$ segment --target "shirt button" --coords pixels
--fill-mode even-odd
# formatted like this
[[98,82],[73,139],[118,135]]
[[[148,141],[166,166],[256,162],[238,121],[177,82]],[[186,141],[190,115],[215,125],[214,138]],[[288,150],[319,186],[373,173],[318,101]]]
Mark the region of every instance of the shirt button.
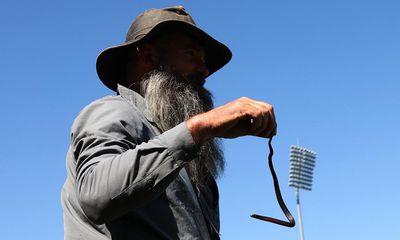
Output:
[[149,190],[154,186],[155,182],[156,181],[152,178],[150,178],[149,180],[148,178],[146,185],[146,189]]

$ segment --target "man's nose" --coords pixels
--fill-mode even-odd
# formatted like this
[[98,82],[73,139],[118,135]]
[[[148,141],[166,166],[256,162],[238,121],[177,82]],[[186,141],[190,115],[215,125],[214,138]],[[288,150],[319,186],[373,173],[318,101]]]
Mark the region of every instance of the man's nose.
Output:
[[198,64],[197,71],[203,78],[206,78],[209,74],[209,70],[205,62],[201,62]]

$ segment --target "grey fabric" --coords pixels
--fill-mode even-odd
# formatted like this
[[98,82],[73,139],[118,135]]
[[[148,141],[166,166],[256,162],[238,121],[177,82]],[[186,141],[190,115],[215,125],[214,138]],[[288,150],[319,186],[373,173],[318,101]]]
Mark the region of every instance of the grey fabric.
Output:
[[184,165],[196,157],[200,148],[195,144],[184,122],[168,131],[161,133],[152,121],[147,112],[144,100],[140,95],[122,86],[118,86],[119,95],[105,97],[92,103],[82,110],[74,122],[71,131],[71,143],[67,156],[67,178],[62,190],[62,204],[64,212],[64,238],[69,240],[82,239],[88,240],[113,239],[218,239],[219,228],[218,191],[214,180],[210,181],[208,188],[200,190],[196,188],[190,189],[190,183],[182,177],[186,175]]

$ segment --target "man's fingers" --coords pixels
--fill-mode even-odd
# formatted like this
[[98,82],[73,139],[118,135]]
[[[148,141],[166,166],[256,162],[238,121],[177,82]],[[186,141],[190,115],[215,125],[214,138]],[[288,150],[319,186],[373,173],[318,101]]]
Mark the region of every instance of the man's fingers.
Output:
[[264,117],[262,126],[257,129],[250,134],[252,135],[269,138],[271,136],[276,135],[276,124],[275,120],[272,115],[267,115],[269,116]]
[[260,130],[258,129],[262,129],[264,124],[264,120],[263,117],[251,117],[250,125],[249,130],[249,134],[255,134]]
[[251,125],[249,128],[249,134],[251,135],[263,137],[268,137],[276,134],[276,122],[274,113],[272,105],[263,102],[257,101],[250,101],[248,105],[249,109],[247,110],[251,110],[251,118],[252,120]]
[[274,124],[273,124],[257,134],[255,135],[257,136],[265,138],[270,138],[276,135],[277,131],[277,126],[275,122]]
[[266,116],[262,113],[261,112],[261,116],[257,117],[252,119],[252,123],[250,127],[249,132],[252,135],[257,135],[261,132],[266,128],[268,119],[266,119]]

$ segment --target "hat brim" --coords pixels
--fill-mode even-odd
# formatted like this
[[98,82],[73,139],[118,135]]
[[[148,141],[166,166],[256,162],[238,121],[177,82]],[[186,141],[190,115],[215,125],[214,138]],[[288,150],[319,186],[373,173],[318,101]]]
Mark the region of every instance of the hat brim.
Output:
[[101,81],[110,89],[116,91],[118,83],[122,83],[125,79],[126,65],[127,54],[133,51],[128,51],[128,49],[137,45],[144,40],[169,31],[175,29],[191,36],[198,41],[204,49],[206,57],[206,66],[208,67],[209,73],[208,77],[228,63],[232,57],[232,54],[228,47],[213,38],[204,31],[193,25],[181,21],[169,20],[170,21],[165,21],[158,24],[151,29],[145,34],[132,41],[128,42],[108,48],[101,52],[97,58],[96,67],[97,73]]

